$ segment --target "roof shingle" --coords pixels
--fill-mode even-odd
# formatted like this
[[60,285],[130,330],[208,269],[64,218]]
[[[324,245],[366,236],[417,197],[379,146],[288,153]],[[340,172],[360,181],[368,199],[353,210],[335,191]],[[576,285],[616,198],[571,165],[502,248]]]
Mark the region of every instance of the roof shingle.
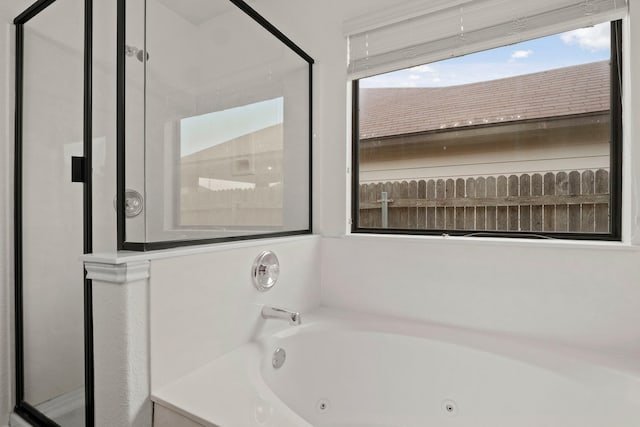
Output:
[[610,110],[610,68],[608,60],[496,80],[448,87],[412,88],[361,88],[360,93],[360,138],[365,139],[453,128],[591,113]]

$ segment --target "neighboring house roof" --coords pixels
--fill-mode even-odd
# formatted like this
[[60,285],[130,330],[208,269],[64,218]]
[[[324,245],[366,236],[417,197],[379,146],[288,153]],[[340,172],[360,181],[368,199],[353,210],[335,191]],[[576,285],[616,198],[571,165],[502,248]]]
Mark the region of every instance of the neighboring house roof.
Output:
[[360,92],[360,139],[384,137],[430,131],[553,117],[572,116],[610,110],[610,69],[608,61],[603,61],[496,80],[450,87],[412,88],[363,88]]

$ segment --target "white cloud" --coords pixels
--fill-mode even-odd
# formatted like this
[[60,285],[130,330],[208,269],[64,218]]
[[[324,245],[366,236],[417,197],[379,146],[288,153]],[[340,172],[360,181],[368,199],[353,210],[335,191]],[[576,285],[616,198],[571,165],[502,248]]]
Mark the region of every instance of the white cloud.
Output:
[[522,51],[524,50],[518,50],[520,51],[516,51],[512,54],[512,58],[517,59],[522,58],[526,58],[528,57],[532,54],[532,50]]
[[593,51],[608,49],[610,46],[610,27],[609,23],[604,23],[592,27],[584,28],[564,33],[560,36],[563,42],[569,45],[577,45],[583,49]]
[[[360,87],[443,87],[461,85],[505,78],[544,71],[565,66],[566,64],[548,63],[544,61],[530,61],[540,53],[534,48],[534,53],[527,59],[507,60],[516,49],[508,48],[503,51],[504,55],[498,60],[486,62],[476,61],[461,63],[442,63],[434,66],[435,72],[428,74],[421,74],[410,69],[380,75],[360,80]],[[412,74],[420,77],[419,79],[411,78]]]
[[413,74],[408,76],[408,78],[411,80],[417,80],[421,79],[421,76],[419,75]]
[[517,50],[512,53],[511,58],[513,60],[520,59],[524,59],[530,57],[534,52],[531,50]]
[[421,66],[416,66],[409,69],[412,71],[413,71],[421,73],[432,73],[436,72],[431,66],[427,65],[419,65]]

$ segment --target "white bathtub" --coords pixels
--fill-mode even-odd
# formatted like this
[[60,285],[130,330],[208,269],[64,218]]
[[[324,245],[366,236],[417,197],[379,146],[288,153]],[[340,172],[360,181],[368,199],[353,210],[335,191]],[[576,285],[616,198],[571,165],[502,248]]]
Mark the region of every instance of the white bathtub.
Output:
[[[287,327],[243,346],[154,393],[152,400],[203,425],[226,427],[270,426],[275,427],[425,427],[429,426],[492,427],[634,427],[640,426],[640,376],[632,364],[594,353],[446,327],[346,313],[325,309],[303,317],[303,326]],[[286,350],[286,360],[280,369],[272,368],[272,355],[276,347]]]

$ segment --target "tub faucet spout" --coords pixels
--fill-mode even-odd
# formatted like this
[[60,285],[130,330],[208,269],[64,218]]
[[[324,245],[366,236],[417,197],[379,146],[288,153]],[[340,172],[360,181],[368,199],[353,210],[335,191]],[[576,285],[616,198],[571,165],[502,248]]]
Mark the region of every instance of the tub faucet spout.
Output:
[[269,318],[278,319],[283,319],[288,321],[290,325],[296,326],[301,324],[301,316],[299,312],[295,312],[288,310],[280,308],[267,306],[263,306],[261,314],[264,319],[271,319]]

